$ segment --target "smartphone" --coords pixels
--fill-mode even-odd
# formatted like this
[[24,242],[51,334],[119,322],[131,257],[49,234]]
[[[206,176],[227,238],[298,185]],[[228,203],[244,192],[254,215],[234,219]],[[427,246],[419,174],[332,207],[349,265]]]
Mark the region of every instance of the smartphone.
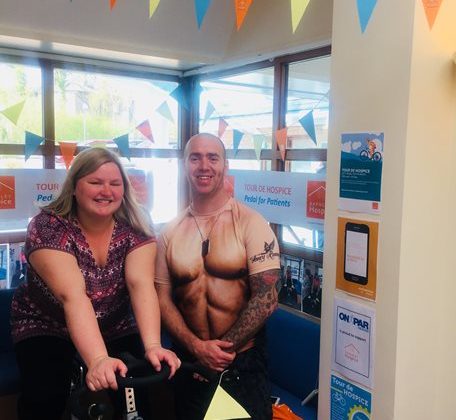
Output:
[[345,247],[344,270],[344,278],[349,281],[359,284],[364,285],[368,284],[368,271],[369,249],[369,228],[366,224],[354,223],[348,222],[345,227]]

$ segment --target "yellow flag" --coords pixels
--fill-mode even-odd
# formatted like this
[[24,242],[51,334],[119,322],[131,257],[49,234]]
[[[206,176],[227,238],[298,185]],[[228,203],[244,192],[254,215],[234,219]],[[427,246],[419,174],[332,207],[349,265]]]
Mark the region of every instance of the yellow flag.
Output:
[[16,104],[1,111],[0,112],[12,122],[17,125],[17,122],[23,109],[25,102],[25,100],[22,101]]
[[310,1],[311,0],[291,0],[291,6],[292,28],[294,34],[296,30],[302,18],[302,17],[306,10]]
[[206,414],[203,420],[218,420],[241,419],[249,419],[251,418],[245,409],[224,390],[221,386],[217,386],[217,388],[215,392]]
[[150,0],[149,5],[149,18],[151,18],[155,12],[160,2],[160,0]]

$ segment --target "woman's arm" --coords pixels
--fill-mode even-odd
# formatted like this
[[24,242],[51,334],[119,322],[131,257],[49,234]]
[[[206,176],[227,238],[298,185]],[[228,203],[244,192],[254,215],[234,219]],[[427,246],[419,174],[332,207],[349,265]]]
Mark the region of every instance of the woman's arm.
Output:
[[86,293],[85,282],[75,257],[62,251],[47,249],[40,249],[30,253],[29,260],[33,268],[43,280],[56,298],[62,303],[68,330],[71,338],[80,355],[88,368],[86,379],[88,387],[92,390],[97,390],[110,387],[116,389],[115,371],[124,376],[127,370],[125,364],[117,359],[109,358],[97,321],[92,304]]
[[149,243],[135,249],[127,255],[125,266],[125,276],[135,317],[145,350],[146,357],[158,371],[161,367],[160,361],[164,361],[171,367],[171,376],[174,375],[176,369],[180,366],[180,362],[175,354],[169,350],[163,349],[161,345],[160,324],[160,308],[154,284],[154,275],[155,267],[156,247],[156,243]]

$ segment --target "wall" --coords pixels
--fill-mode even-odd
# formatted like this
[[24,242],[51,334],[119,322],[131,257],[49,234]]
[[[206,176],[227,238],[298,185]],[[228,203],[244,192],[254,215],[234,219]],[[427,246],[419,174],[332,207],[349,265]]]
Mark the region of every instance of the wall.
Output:
[[[325,236],[325,285],[323,298],[319,419],[329,419],[329,385],[332,339],[333,299],[335,295],[337,216],[355,216],[337,210],[340,156],[340,135],[344,132],[383,131],[385,135],[385,157],[383,170],[382,211],[381,216],[355,215],[361,219],[376,220],[380,222],[377,291],[377,303],[363,303],[376,309],[377,320],[372,418],[382,420],[413,420],[454,417],[454,411],[451,407],[451,379],[454,375],[454,364],[449,354],[456,343],[450,320],[454,320],[454,275],[451,271],[450,256],[455,250],[451,237],[455,232],[455,222],[449,215],[455,204],[455,139],[456,135],[455,76],[451,57],[456,49],[456,1],[444,1],[433,31],[429,30],[421,0],[389,0],[378,3],[365,34],[361,34],[355,7],[349,7],[343,2],[334,2],[333,24],[330,137],[328,151],[328,167]],[[338,292],[337,294],[353,300],[358,300]]]

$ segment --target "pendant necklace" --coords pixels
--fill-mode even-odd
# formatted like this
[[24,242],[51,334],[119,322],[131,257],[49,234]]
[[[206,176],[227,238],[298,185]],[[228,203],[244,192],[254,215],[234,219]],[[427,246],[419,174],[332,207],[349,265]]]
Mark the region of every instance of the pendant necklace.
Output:
[[210,248],[210,235],[222,212],[220,212],[216,217],[214,222],[211,227],[207,235],[206,239],[204,239],[204,237],[197,221],[196,217],[192,214],[192,215],[201,238],[201,255],[203,258],[207,256],[209,252]]

